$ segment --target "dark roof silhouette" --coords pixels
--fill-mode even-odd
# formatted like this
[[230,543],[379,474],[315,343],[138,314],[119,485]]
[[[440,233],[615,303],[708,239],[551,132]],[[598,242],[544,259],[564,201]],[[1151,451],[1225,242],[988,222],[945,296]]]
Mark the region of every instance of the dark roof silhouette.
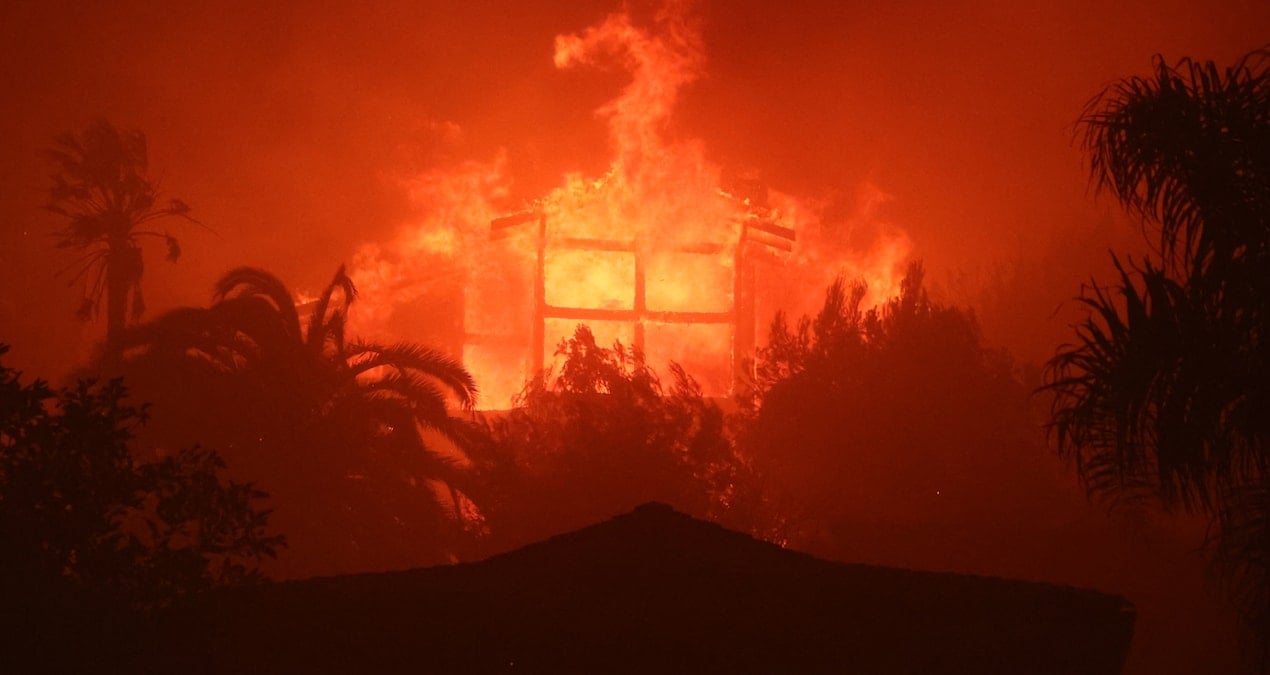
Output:
[[301,580],[222,593],[177,615],[168,625],[170,672],[237,673],[638,673],[1119,673],[1132,635],[1133,607],[1121,597],[1053,585],[830,562],[768,544],[654,503],[619,517],[476,563],[407,571]]

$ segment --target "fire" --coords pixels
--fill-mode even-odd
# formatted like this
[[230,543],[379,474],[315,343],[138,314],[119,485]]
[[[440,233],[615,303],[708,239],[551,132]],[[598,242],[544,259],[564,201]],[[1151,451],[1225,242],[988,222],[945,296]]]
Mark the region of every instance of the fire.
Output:
[[[520,209],[507,203],[510,182],[504,157],[435,170],[409,182],[423,217],[390,246],[365,245],[356,256],[353,275],[365,293],[354,328],[434,344],[460,355],[478,379],[485,407],[506,407],[535,367],[551,365],[553,346],[579,323],[587,323],[602,344],[619,340],[643,349],[655,368],[676,360],[701,381],[707,392],[724,395],[754,344],[755,332],[777,308],[802,310],[791,298],[818,295],[835,275],[867,280],[875,303],[895,294],[911,245],[900,230],[885,231],[865,252],[835,243],[825,231],[813,203],[747,182],[726,181],[723,170],[709,160],[699,139],[668,139],[666,130],[680,92],[703,74],[706,61],[701,31],[682,2],[666,4],[648,28],[638,26],[622,11],[579,33],[555,38],[554,64],[561,69],[620,65],[632,79],[619,95],[596,112],[608,124],[613,161],[604,176],[566,175],[558,188]],[[876,207],[888,198],[880,190],[864,191],[858,220],[876,228]]]
[[[656,34],[637,28],[625,12],[615,13],[597,26],[589,28],[579,35],[565,35],[556,37],[554,61],[557,68],[599,65],[606,59],[617,61],[633,75],[632,81],[619,97],[602,107],[597,113],[609,120],[610,135],[617,154],[614,169],[637,181],[645,170],[654,181],[660,178],[658,162],[681,160],[701,162],[700,154],[676,152],[676,147],[665,144],[660,128],[671,118],[680,89],[700,77],[705,61],[704,49],[699,28],[690,21],[686,2],[672,0],[656,15]],[[709,178],[698,166],[698,171],[680,174],[685,177]]]

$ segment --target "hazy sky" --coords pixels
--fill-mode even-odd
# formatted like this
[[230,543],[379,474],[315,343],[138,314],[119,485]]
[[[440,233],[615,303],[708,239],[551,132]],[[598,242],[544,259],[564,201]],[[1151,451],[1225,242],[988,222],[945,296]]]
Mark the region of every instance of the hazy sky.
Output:
[[[412,216],[403,181],[422,171],[470,160],[486,161],[505,149],[516,198],[531,198],[558,184],[564,171],[601,172],[607,160],[606,129],[593,111],[625,84],[621,70],[555,70],[551,59],[554,36],[582,30],[619,5],[590,1],[305,3],[283,8],[265,3],[151,2],[88,3],[12,0],[0,7],[0,341],[15,345],[9,362],[54,377],[85,355],[104,327],[75,322],[77,291],[53,274],[72,259],[51,247],[57,219],[41,210],[50,170],[40,153],[59,131],[78,130],[97,115],[148,133],[153,171],[167,193],[184,198],[214,233],[173,223],[186,255],[174,266],[151,250],[144,282],[150,312],[182,304],[204,304],[213,279],[232,266],[248,264],[269,268],[295,287],[315,289],[364,242],[388,241]],[[1072,125],[1088,98],[1118,77],[1148,70],[1153,53],[1228,61],[1270,41],[1270,2],[1071,2],[1036,8],[1025,2],[715,2],[699,4],[707,54],[706,76],[686,90],[671,133],[701,139],[717,163],[756,173],[777,189],[833,203],[848,201],[866,181],[891,195],[885,219],[906,230],[936,279],[982,278],[987,270],[1014,263],[1031,302],[1005,301],[1011,321],[985,315],[991,333],[1031,357],[1056,333],[1053,306],[1087,275],[1106,269],[1104,248],[1135,235],[1088,193],[1079,149],[1072,144]]]

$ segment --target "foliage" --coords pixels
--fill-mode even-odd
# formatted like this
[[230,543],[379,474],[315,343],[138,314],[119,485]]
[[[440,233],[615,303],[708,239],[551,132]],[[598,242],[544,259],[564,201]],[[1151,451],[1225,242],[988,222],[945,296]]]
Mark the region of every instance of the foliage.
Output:
[[1157,57],[1153,76],[1127,78],[1096,97],[1082,120],[1093,179],[1154,231],[1159,262],[1112,259],[1119,277],[1110,285],[1091,284],[1080,297],[1089,314],[1076,328],[1076,342],[1061,347],[1049,363],[1046,389],[1054,395],[1051,428],[1060,453],[1073,459],[1088,489],[1118,501],[1157,500],[1166,508],[1209,515],[1213,522],[1210,550],[1255,632],[1263,637],[1270,626],[1270,504],[1265,497],[1270,485],[1270,358],[1265,347],[1270,331],[1270,158],[1270,72],[1264,51],[1245,57],[1228,69],[1184,59],[1174,67]]
[[176,309],[127,331],[98,362],[103,370],[125,373],[138,389],[156,400],[154,421],[145,440],[162,445],[195,436],[224,448],[233,465],[270,487],[279,519],[291,540],[290,554],[280,562],[288,575],[361,571],[444,561],[449,537],[457,536],[455,485],[462,479],[456,465],[470,441],[471,425],[449,413],[448,400],[464,410],[473,407],[477,385],[459,363],[440,353],[410,343],[388,344],[347,340],[344,329],[357,291],[342,266],[315,301],[300,308],[282,282],[264,270],[243,267],[230,271],[217,283],[210,307]]
[[161,238],[166,246],[168,260],[175,261],[182,254],[178,240],[167,232],[148,228],[150,223],[174,216],[193,222],[188,204],[174,197],[162,203],[157,184],[147,177],[148,158],[145,134],[135,130],[120,130],[107,121],[98,119],[79,134],[61,134],[48,154],[56,167],[47,208],[68,221],[56,234],[59,247],[85,251],[75,264],[74,281],[84,281],[84,298],[78,314],[85,319],[95,315],[104,293],[107,297],[108,337],[115,337],[127,324],[130,304],[132,321],[137,321],[145,310],[140,283],[143,272],[140,238]]
[[0,534],[0,568],[12,588],[21,588],[20,579],[40,587],[60,581],[85,592],[141,609],[159,608],[182,596],[218,586],[253,581],[259,577],[255,564],[264,557],[272,557],[285,540],[265,532],[270,512],[254,507],[266,495],[251,484],[223,480],[224,463],[216,453],[196,446],[149,462],[138,461],[128,447],[138,427],[146,421],[146,410],[125,404],[126,389],[118,379],[102,384],[81,380],[75,386],[55,392],[40,380],[23,386],[16,371],[0,366]]
[[824,305],[815,317],[804,317],[792,327],[782,314],[774,318],[767,346],[759,349],[753,397],[743,401],[739,443],[763,480],[764,498],[774,512],[782,514],[781,537],[798,547],[830,555],[859,555],[846,549],[880,522],[895,527],[963,528],[972,523],[1020,524],[1033,513],[1017,506],[1042,502],[1040,491],[1051,487],[1042,464],[1029,460],[1028,452],[1036,446],[1025,387],[1014,377],[1008,355],[984,346],[972,312],[932,301],[924,287],[922,266],[918,262],[910,266],[899,297],[868,311],[861,306],[867,288],[839,279],[828,288]]
[[1157,241],[1168,272],[1185,277],[1214,268],[1214,283],[1241,280],[1229,275],[1250,256],[1264,256],[1270,236],[1267,208],[1267,159],[1270,153],[1270,70],[1266,68],[1270,52],[1260,51],[1246,56],[1229,68],[1220,69],[1213,62],[1199,63],[1184,58],[1174,67],[1157,55],[1152,76],[1127,78],[1107,88],[1090,102],[1081,120],[1093,181],[1102,189],[1111,191],[1124,206],[1158,229]]
[[748,496],[745,468],[737,463],[725,427],[723,410],[702,395],[699,385],[677,364],[670,365],[674,383],[666,389],[640,353],[616,342],[612,348],[601,348],[588,328],[579,325],[572,337],[562,340],[556,353],[565,359],[558,374],[543,372],[528,382],[518,399],[516,408],[490,424],[491,440],[476,456],[481,488],[478,500],[493,538],[492,549],[527,542],[615,515],[648,500],[663,501],[691,514],[732,523],[742,518]]

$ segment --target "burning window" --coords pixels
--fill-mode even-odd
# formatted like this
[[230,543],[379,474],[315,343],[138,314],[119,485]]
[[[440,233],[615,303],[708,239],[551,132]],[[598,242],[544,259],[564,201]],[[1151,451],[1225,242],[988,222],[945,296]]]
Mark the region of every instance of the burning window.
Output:
[[[492,220],[491,239],[501,240],[520,229],[531,230],[533,282],[526,363],[531,374],[550,363],[555,346],[580,323],[587,324],[603,345],[618,340],[646,354],[655,365],[662,361],[676,361],[697,377],[709,394],[725,395],[740,373],[753,348],[755,334],[754,279],[755,252],[765,244],[789,251],[795,233],[761,216],[746,202],[739,202],[716,189],[693,197],[711,207],[677,228],[650,227],[636,206],[620,222],[608,218],[613,206],[629,199],[631,193],[611,175],[608,181],[593,184],[588,200],[544,201],[534,209]],[[486,344],[515,344],[521,332],[508,325],[497,337],[478,333],[464,356],[468,363],[488,360]]]

